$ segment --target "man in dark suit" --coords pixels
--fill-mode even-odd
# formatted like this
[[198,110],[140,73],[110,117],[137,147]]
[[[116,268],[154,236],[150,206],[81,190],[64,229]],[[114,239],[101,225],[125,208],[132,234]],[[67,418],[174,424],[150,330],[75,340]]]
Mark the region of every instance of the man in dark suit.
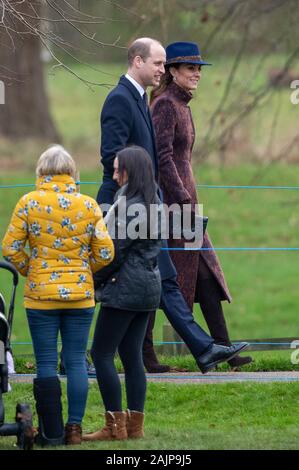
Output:
[[[116,153],[125,147],[134,144],[145,148],[151,157],[156,178],[158,181],[158,159],[152,122],[147,102],[146,90],[148,86],[157,86],[164,71],[164,64],[166,60],[165,50],[158,41],[148,38],[140,38],[133,42],[128,51],[128,71],[126,75],[121,77],[117,86],[109,93],[104,104],[101,115],[101,161],[104,167],[103,180],[96,200],[103,208],[103,204],[112,204],[114,196],[119,187],[113,179],[113,163]],[[193,314],[188,307],[181,293],[176,280],[176,271],[167,251],[161,251],[158,262],[162,280],[161,306],[169,321],[191,351],[200,369],[204,374],[218,363],[229,360],[247,347],[247,343],[242,343],[228,347],[216,345],[213,340],[194,320]],[[153,315],[149,322],[144,343],[143,352],[144,363],[148,372],[167,372],[170,367],[159,364],[154,351],[152,333],[155,319]]]

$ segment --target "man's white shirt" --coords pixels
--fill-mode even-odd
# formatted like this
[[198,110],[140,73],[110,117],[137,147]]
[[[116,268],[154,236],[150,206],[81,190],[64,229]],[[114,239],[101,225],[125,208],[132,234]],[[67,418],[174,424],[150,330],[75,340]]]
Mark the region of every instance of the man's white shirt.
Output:
[[127,73],[125,76],[135,87],[137,89],[143,99],[143,96],[145,92],[145,91],[141,85]]

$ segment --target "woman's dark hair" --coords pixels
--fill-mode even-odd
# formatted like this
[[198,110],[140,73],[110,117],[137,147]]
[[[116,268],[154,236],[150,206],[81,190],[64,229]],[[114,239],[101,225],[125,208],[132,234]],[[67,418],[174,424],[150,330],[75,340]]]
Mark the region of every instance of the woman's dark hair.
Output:
[[175,63],[177,64],[173,64],[167,65],[165,67],[165,72],[162,76],[160,82],[160,84],[152,90],[150,97],[150,105],[154,100],[154,99],[161,95],[167,88],[173,80],[173,77],[170,72],[170,67],[173,67],[177,69],[183,64],[179,63]]
[[150,157],[147,151],[141,147],[137,146],[130,146],[122,150],[116,154],[118,161],[118,171],[121,178],[123,178],[126,172],[128,179],[125,195],[129,198],[133,197],[136,195],[141,195],[144,200],[145,205],[148,215],[150,210],[150,204],[156,203],[157,190],[153,170],[153,165]]

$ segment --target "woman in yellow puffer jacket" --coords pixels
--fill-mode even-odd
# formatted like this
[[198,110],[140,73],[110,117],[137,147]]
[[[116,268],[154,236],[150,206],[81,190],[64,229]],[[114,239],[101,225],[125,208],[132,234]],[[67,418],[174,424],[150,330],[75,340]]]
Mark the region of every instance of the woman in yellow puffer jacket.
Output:
[[[34,393],[39,421],[39,430],[36,440],[42,445],[75,444],[81,443],[82,430],[81,425],[86,403],[88,388],[88,379],[85,361],[86,348],[95,305],[93,279],[92,274],[110,263],[114,257],[114,246],[105,226],[100,208],[94,199],[77,192],[75,183],[76,173],[75,162],[62,146],[54,145],[43,153],[39,159],[36,171],[37,177],[36,190],[22,197],[16,207],[2,244],[3,257],[13,264],[26,279],[24,302],[33,343],[37,366],[37,377],[34,381]],[[63,427],[60,384],[57,374],[57,342],[59,331],[62,341],[67,379],[68,411],[68,420],[64,431]],[[25,253],[25,245],[28,240],[30,250],[30,254]]]

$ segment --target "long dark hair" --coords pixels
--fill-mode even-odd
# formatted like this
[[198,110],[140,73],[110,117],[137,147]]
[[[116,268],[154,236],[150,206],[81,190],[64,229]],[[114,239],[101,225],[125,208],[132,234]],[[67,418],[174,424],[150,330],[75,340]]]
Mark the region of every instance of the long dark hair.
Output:
[[173,76],[170,72],[170,67],[173,67],[177,69],[183,64],[179,63],[173,63],[175,64],[166,65],[165,68],[165,72],[162,76],[159,85],[152,90],[150,97],[150,104],[159,96],[164,92],[173,80]]
[[121,178],[123,178],[126,172],[128,179],[125,195],[129,198],[139,195],[143,198],[148,215],[150,210],[150,204],[156,203],[157,193],[157,187],[154,176],[152,161],[147,151],[141,147],[137,146],[130,146],[122,150],[116,154],[118,161],[118,171]]

